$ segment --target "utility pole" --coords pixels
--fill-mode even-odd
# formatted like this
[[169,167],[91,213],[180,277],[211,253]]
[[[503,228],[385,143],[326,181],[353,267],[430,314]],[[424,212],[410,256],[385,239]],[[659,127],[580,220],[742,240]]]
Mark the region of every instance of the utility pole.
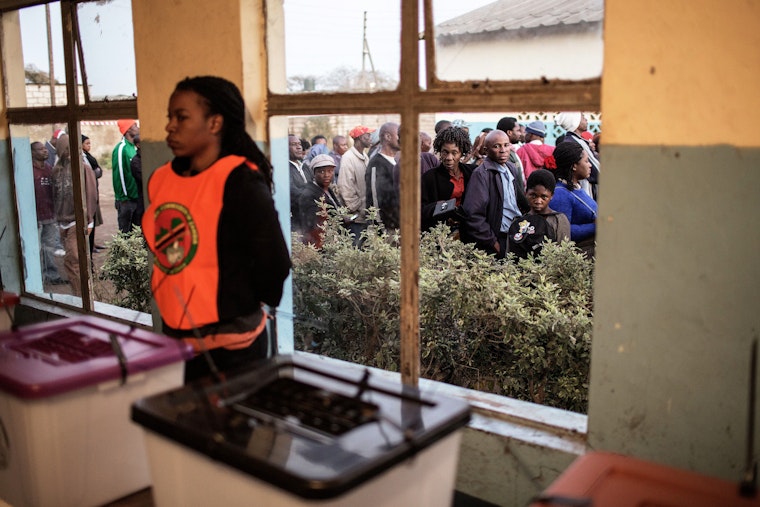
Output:
[[[377,86],[377,77],[367,39],[367,11],[364,11],[363,16],[363,50],[362,61],[361,82],[360,84],[362,89],[375,89]],[[372,74],[372,79],[371,83],[368,83],[366,71],[366,61],[368,58]]]
[[47,33],[49,68],[49,82],[51,106],[56,106],[55,88],[54,63],[51,21],[50,6],[46,2],[45,6]]

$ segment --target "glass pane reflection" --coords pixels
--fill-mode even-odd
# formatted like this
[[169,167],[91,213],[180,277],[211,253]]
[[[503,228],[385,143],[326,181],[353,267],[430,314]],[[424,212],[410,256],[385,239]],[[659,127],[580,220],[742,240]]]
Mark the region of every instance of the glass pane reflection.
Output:
[[112,0],[106,3],[100,2],[86,2],[78,5],[78,17],[88,86],[91,101],[107,100],[132,99],[137,95],[133,37],[131,0]]
[[[45,5],[33,6],[3,15],[4,22],[3,39],[5,72],[8,77],[8,105],[12,107],[44,107],[54,105],[66,105],[65,75],[61,23],[61,11],[59,1]],[[20,52],[13,51],[20,45]],[[18,14],[18,23],[13,21]]]
[[73,205],[75,197],[71,168],[72,147],[76,151],[76,144],[71,141],[63,130],[52,125],[12,125],[13,168],[19,219],[20,236],[24,269],[24,286],[27,291],[76,306],[81,306],[77,243],[86,239],[78,237]]

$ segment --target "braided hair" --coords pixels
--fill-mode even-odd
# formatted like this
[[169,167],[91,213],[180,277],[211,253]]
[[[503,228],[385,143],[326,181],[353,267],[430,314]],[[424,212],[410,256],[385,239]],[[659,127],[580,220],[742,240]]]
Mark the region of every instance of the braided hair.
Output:
[[553,154],[557,167],[555,171],[557,179],[565,181],[568,185],[572,183],[572,171],[574,164],[581,160],[584,151],[582,146],[573,140],[568,140],[557,144]]
[[433,144],[434,151],[439,154],[444,144],[452,143],[455,144],[464,158],[472,151],[472,144],[467,131],[461,128],[452,126],[442,130],[437,134]]
[[245,106],[243,97],[236,85],[225,79],[214,76],[198,76],[193,78],[187,77],[176,85],[175,91],[192,91],[201,96],[208,110],[208,115],[220,114],[223,118],[223,124],[221,136],[221,156],[236,155],[242,156],[257,165],[268,186],[272,186],[272,166],[245,129]]

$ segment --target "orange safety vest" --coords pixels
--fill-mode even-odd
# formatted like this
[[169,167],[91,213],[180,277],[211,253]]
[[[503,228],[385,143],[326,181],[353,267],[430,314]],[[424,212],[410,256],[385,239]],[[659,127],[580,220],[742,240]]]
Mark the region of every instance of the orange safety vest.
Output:
[[170,327],[181,330],[193,330],[219,321],[218,297],[219,275],[217,236],[220,214],[222,210],[224,189],[229,174],[244,162],[253,170],[259,169],[243,157],[231,155],[220,159],[207,169],[191,177],[183,177],[173,171],[170,162],[153,172],[148,185],[148,195],[151,203],[145,211],[142,222],[144,235],[155,258],[151,282],[152,290],[163,320]]

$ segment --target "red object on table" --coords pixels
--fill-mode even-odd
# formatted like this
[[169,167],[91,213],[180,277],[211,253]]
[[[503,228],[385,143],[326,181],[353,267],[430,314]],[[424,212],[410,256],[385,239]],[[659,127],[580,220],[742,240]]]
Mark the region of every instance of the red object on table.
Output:
[[[733,482],[634,458],[606,452],[592,452],[577,459],[539,497],[544,500],[532,502],[531,507],[561,506],[565,505],[603,507],[731,507],[760,506],[760,496],[745,499],[739,495],[739,482]],[[589,503],[583,503],[583,499],[587,499]],[[561,499],[571,500],[563,503]]]

